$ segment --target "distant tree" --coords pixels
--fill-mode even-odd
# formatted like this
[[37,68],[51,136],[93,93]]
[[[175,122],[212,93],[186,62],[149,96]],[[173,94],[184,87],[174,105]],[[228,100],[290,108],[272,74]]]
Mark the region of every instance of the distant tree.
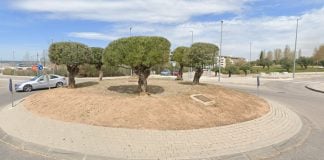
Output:
[[138,89],[140,93],[147,93],[147,79],[149,76],[151,67],[161,64],[165,64],[169,59],[170,48],[171,44],[168,40],[162,37],[133,36],[135,37],[122,38],[111,42],[106,48],[104,52],[104,59],[103,57],[104,62],[114,66],[119,66],[127,68],[132,68],[137,76],[138,74]]
[[287,45],[286,44],[284,51],[284,58],[288,58],[289,60],[293,60],[294,54],[291,50],[289,46]]
[[274,52],[274,60],[275,64],[279,64],[279,63],[282,58],[282,53],[281,49],[275,49]]
[[189,57],[190,49],[189,47],[185,47],[181,46],[182,47],[178,47],[174,50],[173,59],[174,61],[178,62],[180,67],[179,68],[179,73],[177,77],[177,80],[183,80],[183,67],[185,66],[189,66]]
[[270,69],[270,65],[271,67],[273,63],[274,62],[268,59],[266,59],[264,60],[264,64],[267,68],[269,72]]
[[91,60],[90,64],[96,65],[95,66],[96,68],[99,73],[99,81],[101,81],[103,77],[103,73],[102,69],[103,63],[102,57],[103,55],[104,49],[99,47],[92,47],[91,50]]
[[238,71],[238,67],[232,64],[228,65],[226,65],[225,69],[228,73],[228,75],[230,78],[232,74],[237,72]]
[[247,76],[247,72],[253,68],[251,67],[250,63],[245,63],[241,65],[240,65],[239,69],[243,71],[245,75],[246,76]]
[[323,44],[317,49],[316,47],[314,50],[314,56],[313,54],[314,61],[318,62],[322,60],[324,60],[324,44]]
[[323,66],[324,68],[324,60],[323,60],[319,62],[321,66]]
[[74,42],[58,42],[51,44],[51,45],[49,49],[49,57],[51,62],[56,64],[57,65],[66,65],[67,69],[69,73],[68,75],[69,79],[68,82],[68,87],[71,88],[75,88],[75,76],[78,74],[79,70],[79,66],[86,63],[89,63],[89,60],[91,60],[91,52],[89,48],[85,45],[80,43]]
[[203,67],[208,65],[212,65],[214,61],[215,55],[216,54],[217,56],[219,50],[217,46],[213,44],[209,43],[204,43],[200,42],[198,43],[194,43],[191,47],[189,57],[190,63],[195,69],[195,73],[193,81],[193,84],[199,84],[199,80],[201,76],[203,73]]
[[313,64],[313,59],[310,57],[301,57],[297,59],[296,62],[298,64],[303,68],[307,69],[308,66]]
[[268,51],[267,54],[266,58],[264,59],[267,59],[271,61],[273,61],[273,52],[272,51]]
[[261,51],[260,54],[258,62],[258,65],[262,66],[264,69],[266,65],[265,62],[265,55],[264,51]]
[[290,59],[286,57],[286,58],[281,59],[280,62],[282,68],[286,69],[287,72],[290,72],[290,70],[293,66],[293,60],[290,60]]

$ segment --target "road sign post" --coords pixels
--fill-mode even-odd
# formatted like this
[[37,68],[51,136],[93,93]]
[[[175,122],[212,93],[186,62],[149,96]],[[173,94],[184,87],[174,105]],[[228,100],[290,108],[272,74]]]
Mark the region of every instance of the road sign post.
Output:
[[260,77],[261,76],[257,75],[257,96],[259,96],[259,91],[260,81]]
[[13,86],[12,80],[10,77],[9,82],[9,90],[11,93],[11,97],[12,107],[14,107],[14,99]]

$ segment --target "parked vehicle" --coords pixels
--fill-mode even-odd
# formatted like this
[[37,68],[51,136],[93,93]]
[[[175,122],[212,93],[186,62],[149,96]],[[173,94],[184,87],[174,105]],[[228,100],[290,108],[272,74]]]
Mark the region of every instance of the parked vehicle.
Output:
[[164,69],[163,72],[162,70],[160,74],[163,76],[170,76],[171,75],[171,71],[168,69]]
[[61,76],[52,74],[50,75],[40,75],[33,78],[28,81],[27,81],[20,83],[16,83],[15,86],[15,90],[18,91],[30,92],[33,90],[38,89],[42,89],[51,87],[62,87],[67,84],[66,78]]
[[173,76],[178,76],[179,74],[179,72],[177,71],[173,71],[173,75],[172,73]]

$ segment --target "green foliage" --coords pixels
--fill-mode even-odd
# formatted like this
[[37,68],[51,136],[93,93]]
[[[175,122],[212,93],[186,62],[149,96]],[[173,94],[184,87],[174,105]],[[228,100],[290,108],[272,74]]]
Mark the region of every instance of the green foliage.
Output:
[[110,43],[105,49],[103,58],[104,62],[113,66],[128,66],[132,68],[143,66],[150,68],[155,65],[159,64],[163,64],[168,61],[170,50],[170,46],[171,46],[170,42],[166,39],[162,37],[149,37],[139,36],[137,37],[121,38]]
[[227,65],[225,68],[225,69],[229,74],[229,72],[233,74],[238,74],[239,73],[239,69],[238,66],[234,65]]
[[78,65],[86,63],[90,63],[90,62],[92,58],[90,49],[85,45],[80,43],[74,42],[56,42],[51,45],[49,49],[49,57],[51,62],[56,64],[58,65],[62,64],[69,65]]
[[94,64],[98,70],[98,68],[100,69],[103,64],[102,59],[104,51],[104,49],[99,47],[93,47],[89,48],[91,49],[91,59],[90,64]]
[[243,71],[245,74],[246,75],[249,70],[250,72],[252,68],[250,64],[249,63],[246,63],[242,64],[240,67],[239,65],[239,69]]
[[179,63],[180,65],[185,66],[189,66],[189,57],[190,49],[189,47],[185,47],[181,46],[182,47],[178,47],[174,50],[173,59],[173,60]]
[[263,62],[266,67],[267,65],[267,67],[269,71],[270,67],[273,63],[274,62],[268,59],[265,59]]
[[201,43],[194,43],[191,47],[190,53],[189,56],[189,63],[194,67],[198,68],[202,68],[203,66],[210,65],[214,63],[215,56],[219,55],[218,54],[219,49],[216,45],[209,43],[203,43],[199,42]]
[[313,64],[313,59],[310,57],[299,57],[301,58],[297,59],[296,63],[298,64],[303,68],[307,69],[308,66]]
[[286,69],[287,72],[290,72],[290,70],[293,66],[293,60],[291,60],[287,57],[285,58],[284,58],[280,60],[280,64],[282,68]]
[[323,66],[324,68],[324,60],[323,60],[319,62],[321,66]]

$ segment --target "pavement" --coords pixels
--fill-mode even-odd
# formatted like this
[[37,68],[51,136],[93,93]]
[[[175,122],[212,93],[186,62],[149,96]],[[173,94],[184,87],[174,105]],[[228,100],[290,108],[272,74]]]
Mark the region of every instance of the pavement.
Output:
[[1,141],[8,143],[24,150],[38,153],[42,155],[51,157],[88,160],[100,157],[104,159],[184,159],[223,158],[229,155],[238,155],[247,159],[257,159],[261,157],[270,157],[281,153],[279,150],[285,150],[301,143],[307,133],[297,136],[292,142],[291,139],[298,134],[303,126],[303,121],[292,111],[276,102],[270,101],[271,106],[270,112],[261,118],[241,123],[219,127],[202,129],[173,131],[143,130],[102,127],[73,123],[68,123],[37,116],[25,109],[22,103],[17,102],[15,107],[8,106],[2,109],[0,113],[0,125],[2,129]]

